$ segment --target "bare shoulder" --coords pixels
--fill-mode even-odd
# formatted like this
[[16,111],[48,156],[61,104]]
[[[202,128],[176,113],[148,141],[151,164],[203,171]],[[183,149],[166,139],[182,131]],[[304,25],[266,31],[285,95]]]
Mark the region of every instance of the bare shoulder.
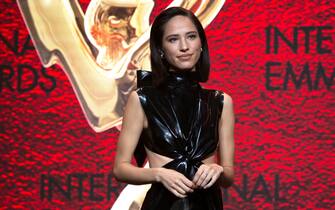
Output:
[[[221,112],[220,121],[220,131],[223,131],[224,134],[230,136],[233,134],[233,130],[235,122],[235,117],[233,105],[233,101],[231,96],[227,94],[222,92],[222,94],[224,97],[224,101]],[[229,138],[221,138],[224,139],[231,139]]]
[[223,103],[221,115],[221,120],[223,120],[227,122],[229,121],[233,122],[234,116],[233,100],[231,96],[228,94],[224,92],[222,92],[223,98]]
[[222,93],[224,97],[224,106],[232,106],[233,105],[233,101],[232,97],[228,94],[224,92],[222,92]]
[[127,102],[125,109],[125,114],[130,113],[134,114],[135,115],[139,114],[139,112],[142,112],[142,109],[139,97],[137,92],[135,91],[133,91],[129,94]]
[[138,95],[137,91],[134,90],[130,92],[127,103],[131,103],[131,104],[135,103],[136,104],[140,104],[139,96]]
[[145,113],[143,108],[141,102],[138,92],[134,90],[129,95],[127,103],[125,108],[124,117],[127,119],[131,119],[129,120],[134,121],[133,119],[137,119],[135,121],[142,121],[145,129],[147,126],[147,121]]

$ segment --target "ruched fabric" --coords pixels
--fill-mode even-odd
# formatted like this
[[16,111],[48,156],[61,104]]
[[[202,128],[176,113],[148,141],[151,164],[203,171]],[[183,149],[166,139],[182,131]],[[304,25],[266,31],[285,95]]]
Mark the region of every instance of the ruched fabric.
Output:
[[[151,72],[138,71],[138,87],[137,92],[139,99],[148,121],[148,127],[143,130],[140,138],[139,145],[135,152],[142,151],[139,147],[144,146],[151,151],[170,158],[173,160],[162,167],[175,170],[185,175],[188,179],[192,180],[203,160],[212,155],[216,151],[218,144],[218,126],[221,114],[224,98],[221,91],[203,89],[198,83],[194,81],[191,73],[171,73],[167,79],[166,84],[163,88],[157,89],[151,85]],[[141,209],[146,210],[205,210],[217,210],[222,209],[222,202],[220,188],[216,182],[212,187],[206,189],[197,189],[193,193],[189,193],[187,197],[182,199],[175,196],[171,193],[160,183],[154,183],[147,194]],[[139,158],[143,161],[143,157]]]

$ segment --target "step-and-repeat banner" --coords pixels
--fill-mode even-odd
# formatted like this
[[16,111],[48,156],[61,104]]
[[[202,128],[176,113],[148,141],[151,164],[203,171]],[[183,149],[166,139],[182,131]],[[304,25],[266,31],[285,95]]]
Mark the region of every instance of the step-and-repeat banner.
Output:
[[211,58],[211,70],[210,79],[203,87],[225,91],[233,97],[236,117],[235,135],[236,149],[235,184],[222,192],[225,209],[334,209],[335,163],[334,147],[335,133],[335,65],[335,2],[330,0],[235,1],[147,0],[3,0],[0,4],[0,144],[0,209],[123,209],[135,202],[139,202],[145,190],[116,181],[112,174],[116,145],[122,120],[123,109],[130,91],[136,88],[136,69],[150,69],[148,43],[150,25],[153,19],[160,11],[169,6],[182,6],[195,12],[206,28]]

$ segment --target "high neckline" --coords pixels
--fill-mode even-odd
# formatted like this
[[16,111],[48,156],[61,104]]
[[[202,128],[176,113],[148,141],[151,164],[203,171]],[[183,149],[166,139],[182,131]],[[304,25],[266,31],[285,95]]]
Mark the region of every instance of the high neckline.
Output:
[[167,79],[167,86],[174,89],[175,88],[186,88],[199,87],[199,86],[198,82],[194,79],[195,75],[194,72],[188,72],[190,71],[184,72],[174,72],[170,71],[168,76]]

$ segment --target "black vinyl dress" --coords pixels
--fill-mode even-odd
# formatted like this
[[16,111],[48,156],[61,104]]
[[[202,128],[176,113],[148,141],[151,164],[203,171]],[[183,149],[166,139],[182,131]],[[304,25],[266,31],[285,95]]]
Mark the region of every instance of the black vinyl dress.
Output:
[[[221,91],[203,89],[197,82],[193,81],[189,73],[174,73],[170,74],[167,81],[165,90],[160,90],[150,85],[150,81],[151,73],[146,71],[138,71],[138,87],[137,92],[139,99],[148,121],[148,127],[143,130],[140,138],[138,147],[135,152],[135,156],[137,160],[141,159],[139,154],[143,154],[143,145],[148,149],[173,160],[162,167],[175,170],[181,173],[191,180],[202,163],[201,161],[212,155],[218,146],[218,127],[224,100],[224,95]],[[179,198],[170,192],[160,183],[153,183],[150,189],[147,193],[141,209],[144,210],[218,210],[222,209],[222,200],[221,191],[218,183],[207,189],[197,189],[190,193],[184,198]]]

